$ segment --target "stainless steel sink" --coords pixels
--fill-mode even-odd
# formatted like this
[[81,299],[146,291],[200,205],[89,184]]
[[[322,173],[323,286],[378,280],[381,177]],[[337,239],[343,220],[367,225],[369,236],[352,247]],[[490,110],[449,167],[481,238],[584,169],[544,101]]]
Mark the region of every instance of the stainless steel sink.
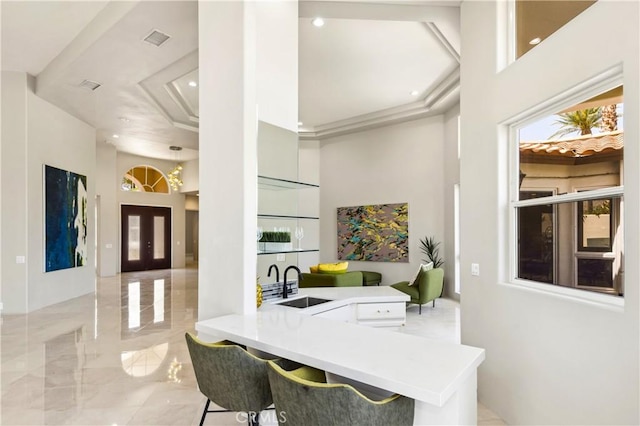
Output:
[[280,305],[298,308],[305,308],[317,305],[331,301],[331,300],[327,299],[317,298],[306,296],[304,297],[277,303]]

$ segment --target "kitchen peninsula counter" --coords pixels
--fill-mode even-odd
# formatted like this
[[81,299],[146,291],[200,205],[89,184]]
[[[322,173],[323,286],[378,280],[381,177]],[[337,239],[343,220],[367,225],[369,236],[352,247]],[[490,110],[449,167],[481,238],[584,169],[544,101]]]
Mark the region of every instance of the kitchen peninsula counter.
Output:
[[[266,352],[412,398],[416,399],[415,424],[475,424],[477,418],[476,371],[486,356],[483,349],[431,339],[320,317],[312,313],[319,305],[300,310],[295,308],[271,304],[259,309],[257,313],[249,315],[232,314],[197,322],[196,329],[204,340],[227,339]],[[338,298],[327,304],[342,300],[349,303],[370,303],[387,300],[380,290],[377,298],[369,289],[358,294],[358,289],[345,288],[343,293],[340,289],[331,289]],[[329,298],[328,291],[316,291],[324,289],[301,289],[301,295]]]

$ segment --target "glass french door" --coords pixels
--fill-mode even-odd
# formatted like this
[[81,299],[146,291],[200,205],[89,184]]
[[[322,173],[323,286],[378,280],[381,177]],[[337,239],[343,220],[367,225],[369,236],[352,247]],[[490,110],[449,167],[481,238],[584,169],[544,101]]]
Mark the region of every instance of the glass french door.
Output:
[[155,207],[128,205],[121,205],[122,234],[121,243],[121,272],[127,272],[171,268],[171,209],[166,207]]

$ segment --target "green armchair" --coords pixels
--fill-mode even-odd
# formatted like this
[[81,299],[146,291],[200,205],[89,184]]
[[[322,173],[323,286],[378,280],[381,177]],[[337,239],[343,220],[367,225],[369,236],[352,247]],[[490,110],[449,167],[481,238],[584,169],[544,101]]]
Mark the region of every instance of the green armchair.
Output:
[[359,271],[351,271],[339,274],[319,273],[302,273],[301,278],[298,283],[299,288],[320,287],[348,287],[363,286],[363,274]]
[[392,285],[392,287],[405,293],[410,296],[410,303],[414,303],[419,305],[419,313],[421,314],[422,303],[423,304],[433,301],[433,305],[435,308],[435,300],[441,295],[443,288],[443,281],[444,271],[440,267],[426,271],[421,271],[414,285],[410,286],[408,281],[403,281]]

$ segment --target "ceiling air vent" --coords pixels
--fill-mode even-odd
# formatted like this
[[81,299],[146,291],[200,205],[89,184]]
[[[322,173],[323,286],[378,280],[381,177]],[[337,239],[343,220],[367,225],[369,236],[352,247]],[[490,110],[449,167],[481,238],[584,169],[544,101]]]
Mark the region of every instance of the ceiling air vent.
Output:
[[161,32],[157,30],[153,30],[151,33],[146,36],[143,40],[147,42],[156,46],[160,46],[170,38],[170,36]]
[[88,80],[86,80],[86,79],[82,81],[79,86],[86,89],[93,91],[94,91],[101,86],[101,84],[94,81]]

